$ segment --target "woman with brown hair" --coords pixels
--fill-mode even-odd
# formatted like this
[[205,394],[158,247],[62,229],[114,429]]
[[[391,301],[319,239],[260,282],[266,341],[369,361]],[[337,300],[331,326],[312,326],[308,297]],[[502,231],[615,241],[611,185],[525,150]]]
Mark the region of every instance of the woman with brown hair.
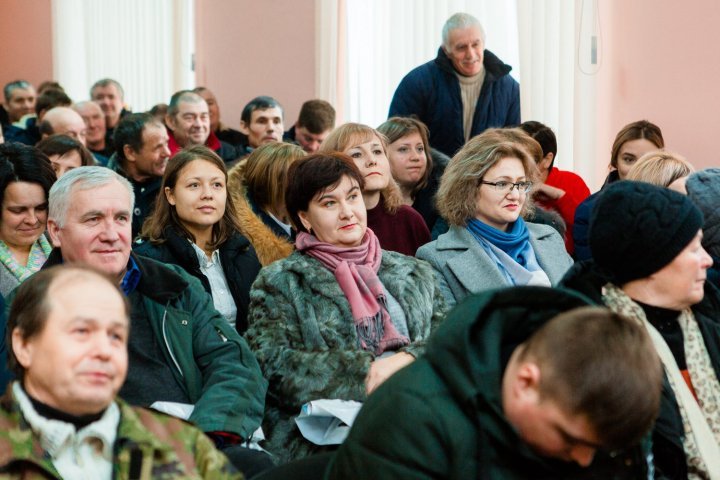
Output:
[[70,136],[57,134],[50,136],[40,141],[36,146],[40,151],[47,155],[58,178],[71,169],[83,166],[95,166],[97,164],[91,152],[82,144],[76,139]]
[[368,126],[355,123],[347,123],[337,128],[325,139],[320,148],[320,152],[341,152],[352,158],[364,178],[364,185],[362,195],[367,211],[367,225],[377,236],[383,248],[408,255],[414,255],[418,248],[430,240],[430,233],[421,215],[409,206],[403,204],[402,194],[391,174],[390,165],[386,152],[387,139],[382,134]]
[[469,141],[452,159],[444,173],[437,195],[437,203],[440,214],[451,227],[448,231],[418,250],[417,257],[427,261],[435,268],[440,279],[440,287],[448,304],[452,306],[464,299],[467,295],[501,287],[529,285],[555,286],[572,264],[572,260],[565,250],[562,238],[555,229],[549,226],[525,222],[524,218],[533,208],[529,195],[537,174],[535,162],[524,146],[502,129],[489,129]]
[[272,142],[259,147],[228,172],[228,189],[236,207],[238,218],[245,234],[251,241],[262,264],[267,265],[278,259],[287,257],[293,250],[290,242],[294,237],[294,232],[291,227],[285,207],[285,195],[288,169],[293,162],[305,156],[305,152],[296,145],[279,142]]
[[250,288],[261,267],[250,242],[242,234],[242,229],[236,218],[235,208],[232,197],[227,194],[227,172],[223,160],[212,151],[204,146],[195,146],[182,150],[169,162],[164,174],[161,193],[156,200],[154,212],[144,223],[139,243],[134,247],[137,253],[165,263],[178,265],[200,280],[208,293],[212,295],[214,306],[241,335],[246,330]]
[[392,174],[400,189],[404,204],[411,206],[421,214],[431,232],[438,217],[438,213],[433,201],[443,172],[447,162],[438,165],[428,142],[428,128],[420,121],[411,117],[391,117],[376,129],[388,139],[387,152]]
[[283,462],[317,452],[322,449],[303,439],[294,421],[304,403],[320,399],[363,400],[379,385],[422,353],[425,341],[444,317],[445,306],[431,267],[415,258],[383,250],[372,230],[367,228],[365,204],[361,192],[366,181],[353,161],[341,152],[312,155],[296,161],[290,168],[286,200],[289,216],[297,230],[296,253],[261,270],[252,288],[249,326],[245,336],[254,352],[269,383],[264,429],[268,439],[267,448]]
[[601,190],[591,195],[577,206],[573,227],[574,255],[576,260],[589,260],[592,256],[589,245],[589,230],[590,216],[593,206],[605,187],[619,180],[624,180],[631,168],[643,154],[664,149],[664,141],[660,127],[646,120],[640,120],[624,126],[617,134],[611,149],[610,171]]

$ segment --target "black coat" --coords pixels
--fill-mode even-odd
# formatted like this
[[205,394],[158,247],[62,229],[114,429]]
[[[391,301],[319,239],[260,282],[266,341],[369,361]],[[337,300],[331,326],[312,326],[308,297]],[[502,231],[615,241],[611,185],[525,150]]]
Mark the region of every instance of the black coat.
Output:
[[[684,480],[688,478],[687,466],[683,445],[684,430],[681,416],[677,402],[666,376],[664,376],[660,413],[655,425],[652,436],[654,461],[656,472],[655,478],[667,480]],[[691,308],[698,324],[716,376],[720,379],[720,290],[710,283],[706,281],[704,300]],[[601,287],[607,283],[607,278],[601,273],[592,260],[577,263],[571,268],[561,282],[561,286],[584,294],[599,303],[602,302]]]
[[[232,296],[237,308],[236,327],[238,333],[243,334],[247,328],[247,319],[250,288],[260,270],[261,266],[253,248],[245,237],[236,233],[220,246],[220,261]],[[167,227],[164,232],[166,240],[163,244],[153,244],[146,240],[141,240],[133,246],[134,251],[138,254],[166,263],[177,265],[181,267],[190,274],[199,279],[207,292],[212,294],[208,280],[201,271],[196,253],[189,241],[178,233],[173,227]]]

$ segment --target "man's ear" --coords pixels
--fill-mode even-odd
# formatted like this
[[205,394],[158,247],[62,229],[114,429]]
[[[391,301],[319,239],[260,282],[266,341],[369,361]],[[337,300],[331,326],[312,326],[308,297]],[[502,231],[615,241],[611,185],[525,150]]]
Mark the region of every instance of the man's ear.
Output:
[[19,328],[15,327],[13,330],[11,337],[11,344],[10,346],[18,362],[23,368],[27,369],[30,365],[32,361],[33,351],[32,344],[23,338],[22,334]]
[[241,120],[240,123],[239,129],[241,132],[242,133],[246,135],[249,135],[249,130],[248,125],[244,122],[246,121]]
[[47,223],[47,231],[50,237],[52,243],[54,247],[59,248],[61,247],[60,229],[56,221],[52,218],[48,218]]
[[176,126],[174,120],[175,120],[173,116],[166,114],[165,117],[165,123],[170,130],[174,132]]
[[136,153],[130,145],[126,144],[123,147],[123,152],[125,157],[128,161],[135,162],[136,160]]
[[520,399],[537,403],[539,400],[539,386],[541,378],[541,372],[539,366],[534,362],[525,360],[520,363],[514,375],[512,393]]

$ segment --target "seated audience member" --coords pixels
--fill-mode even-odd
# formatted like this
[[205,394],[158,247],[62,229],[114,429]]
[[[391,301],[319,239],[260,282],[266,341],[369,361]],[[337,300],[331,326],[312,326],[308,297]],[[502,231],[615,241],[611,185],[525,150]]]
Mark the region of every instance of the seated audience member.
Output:
[[169,146],[172,157],[182,149],[196,145],[204,145],[212,150],[221,157],[226,164],[233,165],[239,156],[237,150],[232,146],[219,140],[210,129],[209,113],[208,106],[203,98],[189,90],[184,90],[175,93],[171,98],[165,118],[165,123],[168,128]]
[[45,92],[49,90],[59,90],[65,92],[64,88],[59,82],[50,80],[46,80],[41,83],[38,87],[37,92],[38,95],[42,95]]
[[302,437],[294,421],[304,403],[318,399],[337,399],[362,401],[385,380],[422,353],[426,339],[443,318],[445,307],[431,268],[423,262],[397,253],[382,250],[376,236],[366,225],[366,210],[360,193],[365,179],[348,156],[334,152],[327,154],[317,154],[297,160],[290,167],[286,201],[289,214],[298,232],[295,253],[262,269],[251,291],[249,326],[246,336],[270,382],[264,425],[268,450],[277,456],[281,463],[322,450]]
[[280,142],[274,142],[262,146],[256,149],[230,172],[230,188],[240,202],[247,203],[253,213],[259,217],[272,231],[274,235],[282,239],[295,239],[285,206],[285,192],[287,184],[288,169],[293,162],[305,156],[305,152],[296,145]]
[[[457,307],[429,341],[424,355],[406,369],[393,376],[366,402],[354,423],[351,432],[335,456],[325,478],[329,480],[354,478],[353,472],[361,471],[365,479],[519,479],[648,478],[647,464],[639,446],[658,414],[663,371],[648,334],[635,322],[602,308],[585,306],[584,298],[571,292],[541,287],[518,287],[470,297]],[[606,452],[617,451],[612,459]]]
[[8,141],[18,142],[32,146],[36,144],[40,141],[41,137],[39,126],[45,115],[51,109],[57,107],[71,107],[72,101],[64,91],[56,89],[47,89],[37,97],[35,104],[35,115],[26,115],[19,121],[8,127]]
[[55,134],[67,135],[77,139],[84,147],[86,143],[86,126],[81,116],[70,107],[54,107],[45,114],[39,125],[39,129],[41,136],[41,140]]
[[131,331],[128,346],[130,364],[127,378],[119,395],[133,405],[149,407],[157,403],[183,408],[185,417],[209,435],[234,464],[249,476],[271,464],[266,454],[241,446],[261,424],[267,383],[262,377],[258,364],[245,342],[218,312],[199,281],[177,266],[164,264],[132,253],[130,244],[133,201],[132,187],[126,179],[106,167],[81,167],[68,172],[56,182],[50,192],[48,231],[55,247],[45,266],[82,263],[99,269],[114,279],[126,295],[130,304]]
[[[511,128],[492,129],[492,133],[496,136],[498,142],[508,141],[525,150],[534,161],[536,166],[542,162],[543,156],[542,148],[539,143],[523,130],[517,127]],[[563,239],[567,231],[566,225],[560,214],[554,211],[535,207],[535,201],[532,195],[525,201],[529,202],[524,219],[527,222],[548,225],[556,229]],[[536,168],[535,177],[539,173]]]
[[46,155],[49,159],[58,179],[71,169],[83,166],[93,166],[97,164],[91,152],[76,139],[67,135],[52,135],[37,143],[36,148]]
[[453,157],[445,171],[437,195],[437,204],[440,214],[450,226],[449,231],[418,250],[417,257],[429,261],[439,274],[441,288],[448,303],[454,305],[469,294],[507,286],[536,285],[550,286],[557,284],[572,264],[572,260],[565,250],[562,239],[555,229],[549,226],[525,222],[523,216],[532,205],[528,201],[528,194],[532,187],[536,170],[534,161],[524,148],[515,142],[510,142],[502,130],[491,129],[473,138]]
[[144,223],[142,232],[143,242],[133,247],[136,253],[162,262],[181,266],[186,271],[200,280],[207,293],[211,294],[215,308],[241,335],[246,330],[250,288],[261,267],[250,242],[242,235],[232,199],[227,193],[227,173],[223,160],[205,146],[193,146],[177,154],[165,172],[162,182],[161,193],[156,200],[153,213]]
[[111,149],[114,148],[113,140],[114,130],[122,118],[131,112],[125,109],[124,102],[124,91],[120,83],[115,80],[108,78],[104,78],[94,83],[90,90],[90,98],[99,105],[105,115],[106,127],[106,146]]
[[66,478],[125,479],[136,478],[141,469],[145,478],[163,478],[171,471],[195,478],[243,478],[200,430],[179,420],[140,408],[133,407],[116,397],[128,370],[129,306],[116,285],[103,275],[86,268],[58,266],[35,275],[20,287],[10,313],[8,325],[11,348],[10,362],[18,377],[0,400],[0,443],[3,447],[0,470],[6,478]]
[[245,105],[241,114],[240,131],[247,136],[247,144],[243,148],[243,153],[247,154],[262,145],[268,143],[282,141],[284,126],[284,112],[280,104],[274,98],[267,96],[260,96],[255,98]]
[[432,231],[438,216],[437,210],[434,204],[434,198],[446,163],[437,164],[434,160],[428,141],[428,131],[426,126],[417,119],[408,117],[392,117],[378,127],[378,131],[388,139],[387,154],[391,169],[392,175],[400,188],[404,205],[410,205],[421,214],[428,228]]
[[167,113],[168,105],[163,103],[158,103],[151,108],[148,112],[155,117],[158,121],[163,122]]
[[383,249],[414,256],[418,248],[430,241],[429,230],[421,215],[411,207],[403,204],[400,190],[391,173],[390,165],[386,152],[386,140],[383,135],[368,126],[355,123],[347,123],[334,130],[322,144],[320,151],[325,153],[335,151],[344,153],[352,158],[364,178],[362,194],[367,212],[367,225],[377,237]]
[[19,121],[25,116],[35,113],[35,106],[37,95],[32,85],[28,82],[24,80],[18,80],[7,83],[4,87],[4,101],[3,105],[6,118],[1,121],[3,128]]
[[688,196],[704,215],[702,246],[712,256],[713,264],[707,271],[707,281],[720,289],[720,210],[718,206],[720,202],[720,168],[709,168],[690,174],[687,178],[685,186]]
[[576,207],[590,195],[590,191],[583,179],[575,173],[558,169],[554,164],[557,154],[557,141],[554,133],[548,126],[536,121],[526,121],[519,126],[541,145],[543,158],[537,165],[539,172],[538,184],[533,191],[533,198],[538,206],[547,210],[555,211],[560,214],[566,226],[565,245],[571,256],[574,252],[574,242],[572,236]]
[[102,110],[98,104],[92,101],[84,101],[73,104],[73,109],[80,114],[84,121],[86,126],[86,145],[101,165],[106,165],[110,156],[114,153],[114,149],[106,140],[106,127],[105,118]]
[[116,151],[110,158],[107,166],[128,180],[133,188],[135,199],[134,209],[132,213],[132,232],[133,238],[139,234],[144,221],[153,211],[156,198],[159,194],[163,175],[170,156],[170,151],[168,147],[169,138],[165,126],[148,113],[135,113],[126,115],[116,127],[115,138]]
[[657,478],[714,478],[720,474],[720,435],[716,427],[720,422],[720,411],[717,407],[720,396],[720,338],[717,318],[720,311],[720,293],[714,288],[705,286],[706,272],[713,262],[701,245],[703,220],[701,213],[688,197],[671,190],[643,182],[623,181],[607,187],[595,204],[590,223],[590,245],[593,261],[577,263],[563,281],[563,285],[576,289],[613,310],[644,325],[649,332],[663,364],[666,377],[660,413],[654,428],[652,442]]
[[329,102],[318,99],[305,101],[301,108],[298,119],[294,125],[284,135],[284,139],[297,142],[308,154],[316,153],[327,136],[335,126],[335,122],[336,114],[335,110]]
[[208,105],[210,122],[210,129],[216,136],[219,140],[227,143],[235,147],[242,145],[246,142],[247,137],[239,131],[231,128],[220,121],[220,108],[216,98],[212,91],[205,87],[200,86],[192,90],[204,99]]
[[627,180],[636,181],[642,181],[663,187],[670,188],[683,194],[686,194],[685,183],[688,176],[694,172],[694,167],[685,159],[677,154],[661,151],[654,151],[643,155],[630,169],[626,177]]
[[646,120],[640,120],[627,125],[620,130],[616,136],[611,150],[610,171],[601,190],[591,195],[577,207],[573,224],[574,255],[577,260],[586,260],[592,258],[588,238],[589,222],[593,206],[605,187],[619,180],[623,180],[636,161],[646,153],[664,149],[664,141],[660,127]]
[[13,143],[0,146],[0,249],[0,294],[5,297],[22,282],[42,267],[53,248],[45,235],[48,209],[48,194],[56,178],[55,174],[46,155],[32,147],[17,143]]

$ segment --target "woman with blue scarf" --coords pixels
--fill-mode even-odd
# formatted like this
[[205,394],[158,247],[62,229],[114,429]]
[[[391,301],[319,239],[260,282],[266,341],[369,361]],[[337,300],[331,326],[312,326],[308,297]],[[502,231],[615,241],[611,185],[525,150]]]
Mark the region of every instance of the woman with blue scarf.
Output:
[[533,207],[528,197],[536,171],[535,161],[521,145],[512,141],[500,130],[488,130],[469,141],[451,160],[441,180],[436,199],[439,212],[450,226],[449,231],[418,250],[417,257],[427,261],[438,271],[442,290],[449,304],[453,305],[469,294],[507,286],[530,285],[552,286],[557,284],[573,262],[565,250],[563,240],[553,227],[525,222],[522,217]]

